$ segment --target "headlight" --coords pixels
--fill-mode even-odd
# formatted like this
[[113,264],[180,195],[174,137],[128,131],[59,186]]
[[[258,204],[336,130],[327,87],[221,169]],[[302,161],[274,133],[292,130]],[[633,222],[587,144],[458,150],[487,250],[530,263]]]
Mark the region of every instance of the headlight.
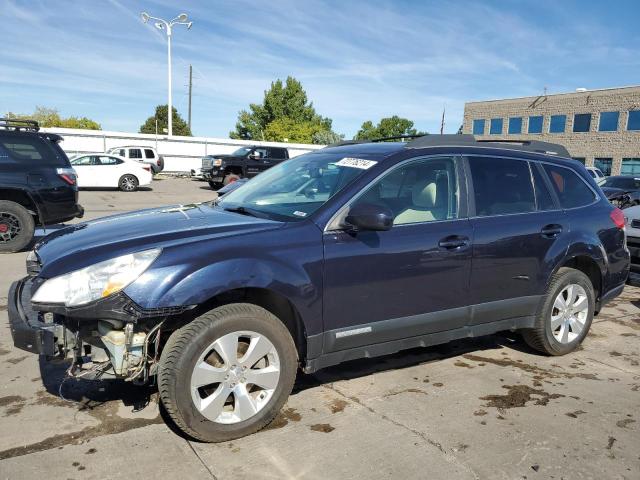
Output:
[[213,166],[220,167],[222,164],[222,159],[214,159],[213,164]]
[[36,292],[32,299],[33,303],[63,303],[68,307],[83,305],[120,291],[138,278],[160,254],[161,250],[159,248],[126,255],[109,260],[63,275],[45,281]]

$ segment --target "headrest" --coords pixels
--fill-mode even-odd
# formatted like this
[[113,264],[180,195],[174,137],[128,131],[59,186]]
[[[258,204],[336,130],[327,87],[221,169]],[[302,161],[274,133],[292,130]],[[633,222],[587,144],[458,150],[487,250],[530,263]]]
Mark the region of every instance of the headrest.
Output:
[[412,200],[414,205],[421,208],[434,208],[436,203],[436,196],[437,190],[436,183],[431,180],[427,180],[425,181],[419,181],[414,185],[412,193]]

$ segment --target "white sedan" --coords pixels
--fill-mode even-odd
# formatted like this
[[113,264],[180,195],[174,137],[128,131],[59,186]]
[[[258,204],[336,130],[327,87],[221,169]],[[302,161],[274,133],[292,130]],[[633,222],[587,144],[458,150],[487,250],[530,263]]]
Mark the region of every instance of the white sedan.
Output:
[[71,159],[71,164],[77,174],[77,180],[79,188],[98,187],[107,187],[118,188],[125,192],[136,191],[139,186],[145,186],[151,184],[152,176],[149,165],[126,159],[120,156],[95,153],[77,156]]

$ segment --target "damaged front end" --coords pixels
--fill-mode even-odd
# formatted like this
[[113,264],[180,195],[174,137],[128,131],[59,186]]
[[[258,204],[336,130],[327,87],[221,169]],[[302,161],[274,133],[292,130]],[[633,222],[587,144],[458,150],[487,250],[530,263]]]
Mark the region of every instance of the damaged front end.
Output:
[[80,307],[68,307],[58,304],[44,304],[32,302],[32,294],[41,282],[37,277],[27,277],[11,285],[8,301],[8,310],[11,330],[15,347],[42,355],[49,360],[62,359],[72,359],[68,373],[74,377],[97,378],[106,375],[145,385],[154,376],[159,356],[163,326],[190,308],[180,307],[149,310],[142,309],[121,292]]

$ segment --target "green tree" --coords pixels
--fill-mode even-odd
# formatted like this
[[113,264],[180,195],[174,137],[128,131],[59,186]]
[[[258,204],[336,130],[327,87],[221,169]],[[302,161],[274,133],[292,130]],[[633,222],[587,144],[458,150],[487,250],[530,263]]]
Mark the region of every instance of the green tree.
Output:
[[82,129],[101,130],[101,125],[98,123],[86,117],[74,117],[62,118],[57,109],[50,108],[42,106],[36,106],[34,113],[30,115],[8,113],[9,118],[19,118],[36,120],[40,126],[45,128],[52,127]]
[[[308,142],[310,143],[314,133],[323,130],[330,130],[332,121],[317,114],[312,102],[309,102],[301,83],[292,77],[288,77],[284,83],[279,79],[271,83],[270,89],[264,92],[264,98],[262,104],[250,104],[248,110],[243,110],[239,112],[235,130],[229,133],[231,138],[240,139],[267,140],[267,136],[283,138],[307,138],[306,132],[311,132]],[[268,129],[269,125],[275,121],[279,121],[275,125]]]
[[[140,128],[139,133],[154,134],[156,133],[156,120],[157,122],[157,133],[163,134],[168,127],[168,105],[158,105],[155,110],[155,115],[148,118]],[[193,136],[188,125],[180,115],[175,107],[172,107],[172,134],[180,136]]]
[[417,131],[414,127],[414,122],[405,118],[404,119],[395,115],[391,117],[382,118],[378,124],[374,125],[372,121],[365,121],[354,137],[355,140],[362,140],[378,138],[393,137],[408,135],[423,135],[427,133]]
[[313,134],[312,142],[313,144],[328,145],[340,142],[344,140],[344,134],[339,134],[331,130],[322,130],[317,132]]

